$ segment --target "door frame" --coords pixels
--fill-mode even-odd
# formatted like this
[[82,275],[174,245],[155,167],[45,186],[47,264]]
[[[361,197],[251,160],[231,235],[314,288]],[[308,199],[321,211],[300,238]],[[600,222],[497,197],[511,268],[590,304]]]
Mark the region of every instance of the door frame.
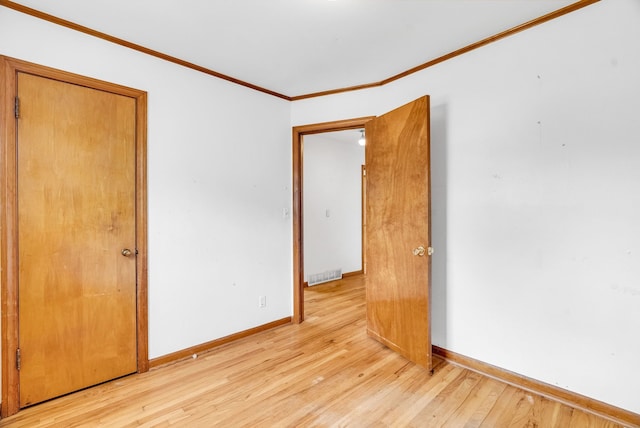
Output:
[[293,222],[293,315],[292,320],[296,325],[304,321],[304,272],[303,201],[303,137],[306,135],[363,128],[366,123],[376,117],[374,116],[364,117],[298,126],[292,127],[292,144],[293,148],[292,157],[293,193],[293,206],[292,210]]
[[148,313],[147,236],[147,92],[59,70],[0,55],[0,85],[3,94],[0,103],[0,263],[2,269],[0,277],[1,303],[1,344],[2,388],[0,413],[3,418],[19,412],[19,375],[16,354],[19,342],[18,295],[18,270],[17,153],[17,134],[14,105],[17,88],[17,73],[21,72],[134,98],[136,103],[136,129],[135,228],[135,236],[137,253],[136,264],[137,373],[149,371],[148,344]]

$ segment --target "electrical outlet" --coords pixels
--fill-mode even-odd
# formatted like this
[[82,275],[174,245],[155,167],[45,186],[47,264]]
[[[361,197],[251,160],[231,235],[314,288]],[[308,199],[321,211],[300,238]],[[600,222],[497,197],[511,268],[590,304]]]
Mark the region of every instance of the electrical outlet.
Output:
[[258,303],[259,308],[262,308],[266,307],[266,296],[259,296],[259,305]]

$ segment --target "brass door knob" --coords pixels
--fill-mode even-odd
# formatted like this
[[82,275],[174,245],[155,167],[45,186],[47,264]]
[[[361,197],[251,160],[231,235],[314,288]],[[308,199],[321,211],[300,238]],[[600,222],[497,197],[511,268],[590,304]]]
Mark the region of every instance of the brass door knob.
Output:
[[415,256],[419,256],[421,257],[425,255],[425,253],[430,256],[433,255],[434,251],[433,247],[429,247],[425,250],[424,246],[419,246],[413,250],[413,255]]
[[126,249],[122,249],[121,254],[126,257],[129,257],[132,253],[133,252],[129,249],[125,248]]

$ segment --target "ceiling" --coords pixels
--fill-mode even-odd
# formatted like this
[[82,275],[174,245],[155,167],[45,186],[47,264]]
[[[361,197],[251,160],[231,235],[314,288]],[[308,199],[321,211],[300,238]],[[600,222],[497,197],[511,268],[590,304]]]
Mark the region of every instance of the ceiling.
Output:
[[295,96],[377,82],[574,3],[578,0],[201,0],[55,0],[19,0],[14,2],[198,65],[286,96]]

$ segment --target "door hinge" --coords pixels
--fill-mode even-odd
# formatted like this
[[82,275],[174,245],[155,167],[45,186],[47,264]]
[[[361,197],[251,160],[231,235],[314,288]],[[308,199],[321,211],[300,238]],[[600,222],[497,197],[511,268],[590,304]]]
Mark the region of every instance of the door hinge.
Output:
[[14,99],[14,114],[16,119],[19,119],[20,115],[20,102],[18,97],[16,96]]
[[16,351],[16,369],[19,370],[21,369],[21,355],[20,348],[17,348]]

